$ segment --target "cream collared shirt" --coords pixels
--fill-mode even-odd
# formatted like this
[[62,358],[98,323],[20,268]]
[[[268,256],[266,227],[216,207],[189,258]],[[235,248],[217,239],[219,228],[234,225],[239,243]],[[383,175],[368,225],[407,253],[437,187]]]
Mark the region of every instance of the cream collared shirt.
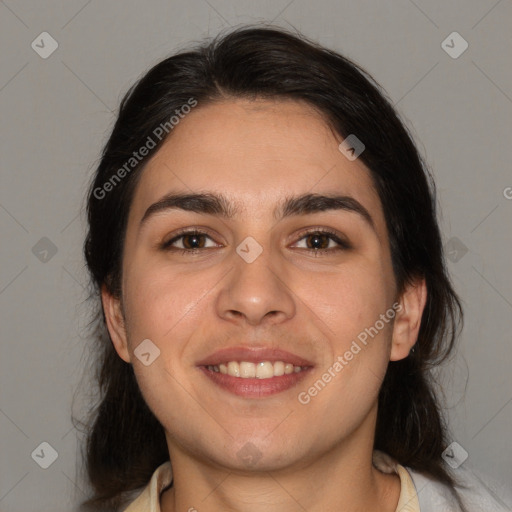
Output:
[[[400,478],[401,484],[401,490],[397,507],[395,512],[420,512],[420,508],[416,491],[415,486],[407,469],[394,461],[390,456],[376,450],[373,455],[373,463],[376,468],[385,473],[397,473]],[[167,461],[155,470],[150,481],[139,496],[123,511],[126,512],[161,512],[160,503],[160,494],[172,482],[172,470],[170,461]]]

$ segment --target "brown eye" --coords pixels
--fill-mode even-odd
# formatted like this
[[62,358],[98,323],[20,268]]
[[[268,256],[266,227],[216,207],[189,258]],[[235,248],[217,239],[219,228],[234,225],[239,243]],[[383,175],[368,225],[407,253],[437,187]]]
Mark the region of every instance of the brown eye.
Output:
[[322,253],[327,253],[342,250],[347,250],[351,248],[351,245],[346,241],[342,239],[334,232],[326,230],[315,230],[302,234],[300,241],[305,240],[305,247],[299,247],[306,249],[306,250],[315,254]]
[[183,252],[193,252],[197,250],[214,247],[216,247],[216,243],[207,247],[206,244],[208,239],[213,240],[207,234],[199,231],[190,231],[188,232],[184,232],[163,243],[161,247],[164,250],[180,250]]
[[188,249],[192,249],[203,248],[205,244],[204,239],[205,235],[199,234],[189,234],[181,236],[183,243],[184,247]]
[[307,245],[309,249],[327,249],[329,245],[330,237],[324,234],[310,234],[305,237],[307,240]]

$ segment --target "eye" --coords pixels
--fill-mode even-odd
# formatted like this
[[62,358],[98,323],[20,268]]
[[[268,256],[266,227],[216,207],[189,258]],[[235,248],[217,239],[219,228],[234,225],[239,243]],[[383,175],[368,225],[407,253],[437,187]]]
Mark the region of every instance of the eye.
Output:
[[201,249],[209,248],[218,246],[214,244],[206,247],[206,239],[213,240],[207,233],[197,230],[189,230],[187,231],[182,231],[180,234],[165,242],[161,246],[161,250],[178,250],[184,253],[196,252]]
[[[352,247],[347,241],[342,239],[336,232],[324,229],[316,229],[302,234],[298,242],[305,240],[306,247],[298,247],[308,251],[316,255],[343,250],[347,250]],[[206,249],[219,246],[215,242],[211,245],[207,246],[207,240],[214,241],[206,232],[195,229],[193,230],[184,230],[169,240],[161,243],[161,249],[168,251],[179,251],[183,254],[200,252],[202,249]]]
[[[316,254],[350,249],[351,245],[346,241],[340,238],[336,232],[325,229],[316,229],[316,230],[303,233],[299,241],[304,240],[306,247],[299,247]],[[330,243],[334,241],[334,246]]]

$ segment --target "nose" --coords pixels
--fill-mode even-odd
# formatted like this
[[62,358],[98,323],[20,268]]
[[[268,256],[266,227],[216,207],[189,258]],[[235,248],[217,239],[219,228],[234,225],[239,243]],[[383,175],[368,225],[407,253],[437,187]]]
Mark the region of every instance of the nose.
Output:
[[253,326],[265,323],[274,324],[288,320],[294,316],[296,308],[293,293],[286,282],[286,272],[281,268],[272,268],[268,250],[264,250],[253,262],[247,262],[237,254],[234,255],[234,267],[222,282],[222,286],[217,297],[217,312],[220,317],[231,322],[244,323]]

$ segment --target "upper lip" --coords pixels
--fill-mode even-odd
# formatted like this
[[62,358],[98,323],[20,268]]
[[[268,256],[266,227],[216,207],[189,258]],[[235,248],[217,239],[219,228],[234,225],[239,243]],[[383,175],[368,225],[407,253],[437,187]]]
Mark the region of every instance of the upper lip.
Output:
[[230,347],[218,350],[197,363],[197,366],[217,365],[231,361],[241,361],[257,363],[263,361],[268,361],[273,363],[279,361],[292,364],[295,366],[313,366],[313,363],[297,355],[284,350],[272,348],[258,347],[247,347],[240,346],[236,347]]

